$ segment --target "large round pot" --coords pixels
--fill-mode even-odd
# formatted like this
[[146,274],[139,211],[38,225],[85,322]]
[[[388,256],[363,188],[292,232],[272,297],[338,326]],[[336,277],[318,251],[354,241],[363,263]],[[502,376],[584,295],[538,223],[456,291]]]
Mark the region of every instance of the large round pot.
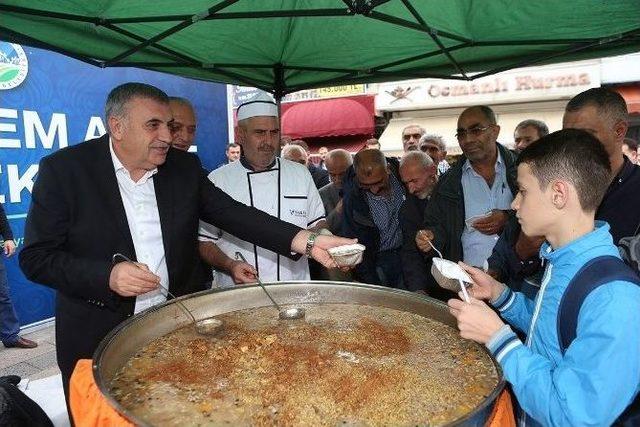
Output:
[[[414,293],[372,285],[338,282],[280,282],[269,287],[270,292],[276,301],[282,304],[303,304],[348,303],[387,307],[417,314],[440,322],[455,327],[455,321],[444,304],[432,298],[420,296]],[[109,386],[116,373],[138,350],[151,341],[191,322],[182,308],[173,300],[143,312],[129,319],[118,326],[103,339],[94,355],[93,370],[95,380],[99,388],[108,401],[123,415],[138,425],[146,425],[144,421],[136,418],[119,404],[110,393]],[[196,319],[209,317],[244,309],[269,306],[270,302],[259,286],[244,286],[222,290],[210,290],[178,298],[193,313]],[[471,426],[484,426],[504,385],[501,367],[493,360],[499,377],[498,384],[489,396],[478,405],[474,411],[455,421],[452,425]]]

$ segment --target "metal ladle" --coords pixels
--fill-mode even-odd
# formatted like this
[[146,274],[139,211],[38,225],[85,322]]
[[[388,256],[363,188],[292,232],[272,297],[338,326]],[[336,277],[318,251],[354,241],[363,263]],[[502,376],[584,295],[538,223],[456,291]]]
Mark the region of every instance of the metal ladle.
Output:
[[[295,307],[286,309],[282,309],[275,301],[269,293],[257,274],[255,276],[256,281],[268,297],[272,303],[279,313],[279,318],[282,320],[292,320],[301,319],[305,317],[305,308]],[[239,252],[235,252],[236,260],[240,260],[247,263],[246,258]]]
[[[223,325],[222,321],[213,317],[205,318],[200,320],[196,320],[192,313],[188,310],[184,304],[164,286],[160,283],[158,283],[159,287],[165,291],[167,295],[174,299],[176,304],[185,312],[192,321],[198,333],[204,335],[214,335],[219,332]],[[138,268],[143,269],[139,265],[128,257],[120,253],[115,253],[112,257],[112,262],[115,263],[119,257],[124,261],[132,263]]]

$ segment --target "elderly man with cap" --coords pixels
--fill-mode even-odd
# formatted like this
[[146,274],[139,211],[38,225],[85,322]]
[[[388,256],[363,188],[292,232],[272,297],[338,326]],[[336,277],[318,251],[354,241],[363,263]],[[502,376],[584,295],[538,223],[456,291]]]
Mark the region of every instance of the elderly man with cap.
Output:
[[[237,201],[256,208],[282,220],[304,228],[319,228],[325,225],[325,212],[318,192],[307,168],[300,164],[276,157],[280,142],[280,134],[277,105],[267,94],[261,94],[240,105],[237,111],[238,129],[238,142],[244,150],[240,160],[214,170],[208,177],[214,184]],[[238,283],[253,282],[257,273],[265,281],[309,280],[309,267],[306,259],[291,260],[269,250],[239,238],[209,224],[201,223],[200,236],[200,253],[204,260],[217,270],[215,282],[219,287],[228,287]],[[240,252],[251,265],[234,260],[235,252]]]

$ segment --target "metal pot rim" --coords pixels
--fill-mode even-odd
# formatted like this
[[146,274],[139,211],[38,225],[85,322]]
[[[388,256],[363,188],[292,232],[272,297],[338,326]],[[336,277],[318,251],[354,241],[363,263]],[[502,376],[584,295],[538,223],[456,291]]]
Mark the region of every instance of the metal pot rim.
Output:
[[[100,369],[105,351],[116,337],[133,326],[143,318],[159,311],[166,307],[174,305],[176,300],[170,300],[130,317],[111,330],[100,343],[93,355],[92,369],[95,383],[103,396],[114,409],[124,417],[141,426],[149,426],[146,422],[129,413],[111,394],[106,382],[101,373]],[[325,285],[342,286],[346,288],[381,291],[385,293],[399,294],[412,300],[427,304],[436,306],[440,309],[448,311],[447,305],[438,300],[411,292],[375,285],[350,282],[316,281],[287,281],[285,282],[265,282],[264,286],[274,286],[273,292],[283,285],[291,285],[312,287]],[[491,358],[498,376],[498,383],[491,393],[472,411],[446,425],[447,427],[461,425],[489,406],[495,404],[506,383],[501,367],[491,353],[487,350],[485,346],[481,346],[484,352]],[[192,299],[196,299],[206,295],[240,291],[241,290],[254,289],[262,291],[257,284],[223,289],[210,289],[176,298],[183,302]]]

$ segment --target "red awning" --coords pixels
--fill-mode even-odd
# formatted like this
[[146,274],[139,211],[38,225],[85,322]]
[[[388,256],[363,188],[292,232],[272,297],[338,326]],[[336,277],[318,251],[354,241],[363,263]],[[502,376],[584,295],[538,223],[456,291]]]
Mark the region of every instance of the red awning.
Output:
[[365,147],[366,140],[370,138],[367,136],[357,135],[355,136],[332,137],[322,138],[309,138],[305,140],[309,147],[311,156],[314,156],[321,147],[325,147],[330,151],[334,149],[344,149],[352,153],[356,153]]
[[614,90],[621,94],[627,103],[628,111],[631,114],[637,113],[636,114],[640,113],[640,87],[639,83],[634,85],[622,86],[613,87]]
[[354,96],[350,97],[338,98],[282,104],[282,135],[290,136],[294,139],[304,138],[331,137],[353,135],[363,135],[372,136],[374,131],[374,96]]

